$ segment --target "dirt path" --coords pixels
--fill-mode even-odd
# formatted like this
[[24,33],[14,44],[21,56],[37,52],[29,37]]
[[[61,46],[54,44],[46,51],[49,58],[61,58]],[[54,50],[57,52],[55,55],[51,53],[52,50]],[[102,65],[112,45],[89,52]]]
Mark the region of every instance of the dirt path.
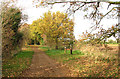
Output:
[[34,53],[31,65],[30,66],[28,70],[27,68],[26,72],[25,70],[21,76],[24,77],[70,77],[70,70],[64,65],[60,64],[56,62],[50,58],[42,51],[41,51],[37,48],[33,48]]

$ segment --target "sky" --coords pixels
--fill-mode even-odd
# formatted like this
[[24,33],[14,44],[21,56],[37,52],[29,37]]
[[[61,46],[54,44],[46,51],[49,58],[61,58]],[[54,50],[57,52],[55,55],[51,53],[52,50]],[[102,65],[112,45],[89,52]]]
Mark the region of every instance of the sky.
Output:
[[[33,21],[38,19],[39,17],[43,15],[43,13],[47,12],[47,11],[51,9],[41,7],[37,8],[33,6],[33,2],[32,1],[34,0],[18,0],[17,6],[22,8],[23,10],[22,9],[23,14],[27,14],[28,15],[28,19],[27,23],[30,24],[32,24]],[[76,39],[79,39],[79,35],[83,33],[81,32],[84,32],[90,28],[93,22],[91,20],[87,19],[86,19],[83,17],[85,13],[81,11],[77,11],[74,15],[74,20],[75,24],[74,29],[74,34]],[[118,19],[110,19],[104,18],[101,22],[101,26],[102,24],[105,29],[106,29],[117,23],[118,23]],[[54,8],[51,10],[53,12],[60,11],[62,12],[66,9],[64,8],[60,5],[56,4],[52,7]],[[102,4],[105,6],[100,10],[105,14],[107,11],[105,7],[108,5],[106,4]],[[120,0],[115,0],[118,1]],[[113,37],[112,39],[114,39]]]

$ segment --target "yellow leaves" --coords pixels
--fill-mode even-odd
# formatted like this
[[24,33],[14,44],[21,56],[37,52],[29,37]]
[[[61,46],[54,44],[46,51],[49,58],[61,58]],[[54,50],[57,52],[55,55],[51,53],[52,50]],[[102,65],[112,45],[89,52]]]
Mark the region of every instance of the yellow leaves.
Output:
[[41,1],[41,5],[42,4],[45,2]]
[[37,32],[41,34],[45,34],[47,38],[48,40],[49,38],[49,41],[55,42],[57,36],[57,40],[59,37],[60,39],[65,37],[65,36],[69,38],[73,36],[73,28],[74,24],[72,20],[71,20],[66,16],[68,15],[64,13],[57,11],[59,12],[53,12],[53,13],[49,11],[46,13],[44,13],[43,17],[40,18],[40,19],[33,21],[33,23],[31,25],[31,32],[33,36],[35,31],[37,34]]
[[112,26],[112,29],[114,29],[114,26]]
[[66,35],[69,33],[66,31],[63,33]]
[[114,8],[113,10],[116,11],[118,9]]
[[89,37],[90,37],[90,34],[86,35]]

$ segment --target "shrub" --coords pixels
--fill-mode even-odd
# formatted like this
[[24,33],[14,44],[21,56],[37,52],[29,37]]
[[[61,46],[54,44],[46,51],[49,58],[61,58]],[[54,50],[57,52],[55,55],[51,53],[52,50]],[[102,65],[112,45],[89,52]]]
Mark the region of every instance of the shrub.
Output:
[[22,19],[22,14],[19,8],[18,8],[14,6],[10,6],[9,3],[4,3],[1,10],[3,11],[1,11],[2,21],[2,52],[3,58],[8,57],[12,56],[11,55],[11,51],[16,49],[18,45],[19,46],[20,46],[20,42],[22,39],[22,35],[23,37],[22,33],[19,33],[18,28],[20,27],[21,17]]

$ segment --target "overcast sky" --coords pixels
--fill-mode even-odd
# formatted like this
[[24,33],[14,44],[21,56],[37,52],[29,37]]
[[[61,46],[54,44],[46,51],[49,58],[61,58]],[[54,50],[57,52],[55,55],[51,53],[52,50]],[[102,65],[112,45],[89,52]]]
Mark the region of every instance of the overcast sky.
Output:
[[[36,20],[42,16],[43,14],[44,13],[48,11],[50,9],[46,8],[40,8],[42,7],[37,8],[33,6],[32,0],[18,0],[18,2],[17,6],[22,7],[23,11],[23,13],[28,15],[28,19],[27,23],[30,24],[32,23],[32,21]],[[79,11],[75,13],[74,16],[74,23],[75,21],[74,32],[75,38],[78,39],[80,34],[82,34],[83,31],[84,33],[87,29],[88,31],[91,26],[92,21],[91,21],[87,19],[85,19],[83,18],[84,12],[80,11]],[[118,23],[118,20],[116,19],[105,19],[107,18],[104,19],[101,21],[101,25],[103,25],[103,27],[107,29],[107,28],[112,26],[114,24]],[[53,9],[50,11],[56,12],[57,11],[61,11],[61,12],[65,10],[65,8],[62,8],[61,5],[55,4],[57,5],[54,5]],[[100,10],[104,13],[108,12],[107,11],[105,7],[108,5],[106,4],[102,4],[105,6]]]

